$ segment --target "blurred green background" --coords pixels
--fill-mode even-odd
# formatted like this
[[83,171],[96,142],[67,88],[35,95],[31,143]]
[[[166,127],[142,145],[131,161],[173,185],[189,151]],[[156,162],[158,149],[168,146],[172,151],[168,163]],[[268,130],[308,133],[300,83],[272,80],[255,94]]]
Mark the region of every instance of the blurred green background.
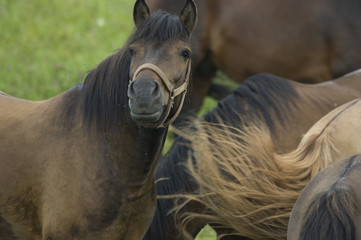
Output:
[[[70,88],[83,81],[88,71],[95,67],[104,59],[122,46],[133,29],[132,12],[134,0],[64,0],[60,1],[50,0],[0,0],[0,90],[17,97],[33,100],[40,100],[52,97]],[[210,227],[206,227],[196,240],[212,240],[216,239],[215,233]],[[206,111],[215,104],[214,100],[207,98],[202,112]],[[165,149],[169,148],[172,140],[167,140]]]
[[64,0],[60,1],[32,0],[1,0],[0,6],[0,89],[13,96],[35,100],[48,98],[68,89],[82,81],[86,73],[117,49],[121,47],[132,30],[132,11],[133,0],[108,0],[104,1],[96,0]]

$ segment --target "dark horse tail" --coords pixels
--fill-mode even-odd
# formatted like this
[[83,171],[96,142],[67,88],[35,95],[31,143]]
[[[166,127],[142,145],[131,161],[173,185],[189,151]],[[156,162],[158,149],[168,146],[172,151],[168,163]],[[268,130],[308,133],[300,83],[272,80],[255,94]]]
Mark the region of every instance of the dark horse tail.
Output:
[[357,208],[356,202],[353,191],[350,187],[343,184],[340,184],[327,191],[320,194],[314,199],[307,211],[302,225],[300,239],[301,240],[355,240],[356,230],[353,215]]

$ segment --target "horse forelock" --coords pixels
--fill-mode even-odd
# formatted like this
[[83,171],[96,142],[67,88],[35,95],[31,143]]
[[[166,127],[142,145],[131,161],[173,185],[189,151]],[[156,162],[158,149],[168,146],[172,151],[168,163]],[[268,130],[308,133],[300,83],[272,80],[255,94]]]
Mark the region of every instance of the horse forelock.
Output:
[[151,14],[147,19],[143,21],[132,35],[129,40],[130,43],[135,41],[154,42],[162,42],[175,40],[179,40],[188,41],[190,33],[184,25],[183,25],[178,16],[169,14],[169,13],[159,10]]

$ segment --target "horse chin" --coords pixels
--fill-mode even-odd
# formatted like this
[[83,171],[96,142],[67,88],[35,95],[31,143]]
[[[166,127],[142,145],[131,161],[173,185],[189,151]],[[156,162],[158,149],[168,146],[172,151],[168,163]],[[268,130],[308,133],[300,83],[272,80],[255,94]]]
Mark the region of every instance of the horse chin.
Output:
[[163,113],[163,109],[153,113],[136,113],[133,111],[131,111],[131,116],[133,120],[139,123],[145,127],[149,128],[153,128],[157,127],[159,120]]

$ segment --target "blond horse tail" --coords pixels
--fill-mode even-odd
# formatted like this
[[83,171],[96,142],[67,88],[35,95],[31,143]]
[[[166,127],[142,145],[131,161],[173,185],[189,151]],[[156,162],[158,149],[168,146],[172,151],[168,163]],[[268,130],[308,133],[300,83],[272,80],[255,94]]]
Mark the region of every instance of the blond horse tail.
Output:
[[[182,204],[175,207],[175,215],[179,223],[179,228],[184,230],[191,221],[198,218],[209,222],[228,230],[230,234],[256,239],[286,239],[288,221],[291,210],[301,191],[312,176],[329,164],[328,160],[334,150],[329,132],[321,135],[313,134],[305,137],[297,150],[286,155],[277,155],[274,151],[274,147],[267,127],[259,123],[246,127],[242,130],[221,124],[199,123],[198,130],[192,141],[195,162],[189,159],[187,166],[190,173],[198,184],[199,190],[196,194],[186,194],[182,196]],[[182,212],[181,209],[191,202],[197,202],[205,207],[206,211],[201,213],[191,212]]]

